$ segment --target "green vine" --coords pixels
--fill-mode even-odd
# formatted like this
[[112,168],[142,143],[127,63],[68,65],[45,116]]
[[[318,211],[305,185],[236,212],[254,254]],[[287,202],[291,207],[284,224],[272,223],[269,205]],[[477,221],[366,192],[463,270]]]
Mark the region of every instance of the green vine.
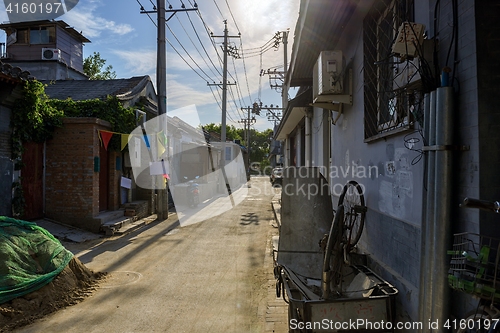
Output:
[[34,80],[24,82],[23,91],[23,97],[17,100],[13,108],[11,117],[12,139],[12,157],[16,162],[16,171],[22,167],[21,162],[21,158],[23,150],[23,143],[28,142],[43,142],[51,137],[54,129],[62,125],[61,119],[64,115],[64,113],[50,105],[48,97],[45,93],[44,86],[41,82]]
[[[94,100],[75,101],[71,99],[61,100],[57,100],[53,99],[49,101],[50,105],[58,110],[62,110],[65,116],[70,117],[93,117],[108,121],[111,125],[111,131],[119,133],[130,133],[136,126],[135,112],[133,108],[125,108],[115,96],[108,96],[105,100],[93,99]],[[113,136],[109,144],[109,149],[116,150],[120,150],[121,147],[120,136]]]

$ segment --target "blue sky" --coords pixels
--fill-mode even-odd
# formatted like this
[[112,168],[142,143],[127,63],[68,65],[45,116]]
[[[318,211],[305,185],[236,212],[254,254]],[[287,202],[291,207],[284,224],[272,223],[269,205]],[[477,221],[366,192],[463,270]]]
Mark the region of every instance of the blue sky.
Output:
[[[223,35],[224,25],[223,21],[227,20],[229,35],[241,34],[241,38],[230,39],[230,45],[236,47],[243,59],[228,58],[229,81],[237,81],[237,86],[230,86],[231,91],[228,95],[228,108],[227,124],[242,127],[238,122],[245,114],[239,108],[249,106],[257,100],[266,105],[281,105],[281,93],[269,87],[269,75],[259,76],[260,70],[274,69],[283,70],[283,43],[276,49],[264,47],[272,39],[276,32],[289,30],[288,48],[289,60],[293,43],[293,35],[299,11],[299,0],[198,0],[199,15],[195,12],[179,12],[169,20],[166,31],[168,40],[177,52],[167,42],[167,113],[189,105],[195,105],[202,123],[221,122],[221,100],[222,90],[216,86],[208,87],[207,82],[222,82],[222,53],[221,48],[222,38],[211,39],[207,30],[217,36]],[[157,29],[152,21],[156,22],[156,14],[150,14],[151,18],[139,12],[141,3],[146,11],[152,10],[156,0],[124,0],[120,1],[80,0],[75,9],[59,17],[92,41],[84,46],[84,58],[97,51],[111,65],[119,78],[148,75],[156,82],[156,59]],[[264,113],[257,117],[255,128],[262,130],[273,126]],[[182,4],[180,0],[167,0],[166,5],[178,9]],[[1,3],[0,22],[9,21]],[[185,8],[192,8],[193,0],[184,0]],[[293,99],[294,91],[288,93]],[[260,56],[260,51],[269,49]]]

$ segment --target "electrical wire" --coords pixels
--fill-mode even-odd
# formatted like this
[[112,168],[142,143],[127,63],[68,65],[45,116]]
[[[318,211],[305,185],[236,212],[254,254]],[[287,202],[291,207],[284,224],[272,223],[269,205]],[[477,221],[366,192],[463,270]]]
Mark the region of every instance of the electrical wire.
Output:
[[220,9],[216,1],[217,0],[213,0],[214,3],[220,14],[224,21],[225,18],[224,15]]
[[[206,51],[195,29],[193,25],[193,27],[194,33],[198,36],[198,40],[205,51],[206,56],[208,57],[203,56],[203,55],[198,48],[185,28],[178,16],[176,14],[176,17],[183,30],[193,46],[203,60],[205,64],[216,77],[217,77],[217,73],[215,73],[212,69],[212,68],[208,63],[206,59],[206,58],[210,59],[210,57]],[[186,12],[186,14],[189,18],[188,12]],[[217,71],[217,69],[214,64],[214,67]]]
[[213,63],[212,59],[208,53],[208,52],[203,44],[199,35],[196,30],[192,21],[187,11],[186,13],[193,29],[204,51],[212,65],[216,70],[218,74],[222,77],[223,76],[222,74],[214,63]]
[[[157,27],[157,23],[153,20],[149,14],[150,13],[146,13],[149,18],[151,21],[155,26],[156,27]],[[140,6],[140,10],[143,11],[144,9],[143,5],[138,1],[140,0],[136,0]]]
[[[248,92],[248,96],[250,100],[249,106],[250,105],[252,104],[252,99],[250,91],[248,76],[246,68],[246,64],[245,59],[246,58],[242,57],[243,62],[243,66],[244,70],[246,83]],[[240,48],[243,49],[243,47],[242,42],[240,37]]]
[[225,1],[227,6],[229,10],[231,16],[234,22],[236,28],[238,32],[239,33],[241,34],[240,30],[235,19],[230,6],[229,5],[228,1],[226,0]]
[[204,77],[195,70],[186,60],[180,53],[173,45],[168,39],[165,39],[166,41],[172,48],[180,57],[191,69],[196,74],[202,79],[206,82],[206,78]]
[[[208,79],[208,81],[213,81],[213,80],[198,64],[193,58],[190,54],[182,44],[175,34],[169,26],[167,23],[166,26],[168,28],[172,35],[179,44],[184,51],[185,51],[188,56],[198,68]],[[171,45],[170,42],[169,44]]]

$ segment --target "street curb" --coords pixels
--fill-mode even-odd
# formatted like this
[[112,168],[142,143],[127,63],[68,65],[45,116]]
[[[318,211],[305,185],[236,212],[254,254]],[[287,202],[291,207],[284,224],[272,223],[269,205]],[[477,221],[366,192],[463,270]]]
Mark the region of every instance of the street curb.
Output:
[[[138,230],[147,225],[155,221],[162,222],[157,220],[157,216],[158,215],[154,214],[149,216],[128,224],[125,226],[119,229],[114,232],[114,236],[123,236]],[[163,220],[165,221],[169,220],[173,215],[176,215],[176,213],[169,213],[167,219]]]

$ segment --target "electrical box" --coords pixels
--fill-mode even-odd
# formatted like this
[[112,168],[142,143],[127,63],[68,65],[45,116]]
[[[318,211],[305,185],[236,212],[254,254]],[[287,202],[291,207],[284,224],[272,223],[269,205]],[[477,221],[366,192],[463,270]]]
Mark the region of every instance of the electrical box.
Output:
[[337,94],[344,94],[344,70],[345,66],[342,51],[321,51],[313,70],[313,92],[315,98],[320,95]]
[[418,56],[412,59],[407,58],[405,59],[401,59],[394,64],[393,83],[393,89],[395,90],[403,88],[417,88],[421,83],[421,73],[425,67],[424,73],[428,73],[428,75],[434,75],[434,66],[433,57],[434,41],[426,39],[421,44]]
[[422,45],[425,26],[421,24],[410,22],[403,22],[399,28],[397,36],[395,41],[392,47],[392,52],[403,59],[412,59],[418,56],[418,48]]

